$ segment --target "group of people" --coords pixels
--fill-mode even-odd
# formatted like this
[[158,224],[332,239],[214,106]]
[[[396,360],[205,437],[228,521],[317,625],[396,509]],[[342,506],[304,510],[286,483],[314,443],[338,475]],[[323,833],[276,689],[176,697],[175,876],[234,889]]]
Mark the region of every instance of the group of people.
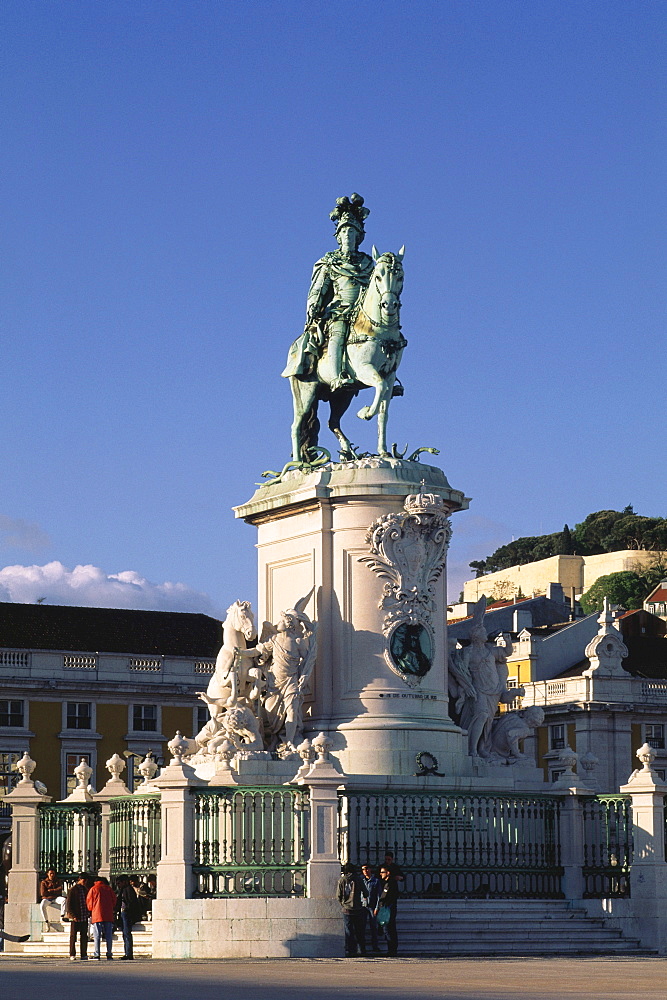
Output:
[[386,955],[397,956],[398,944],[396,921],[399,886],[404,877],[391,852],[387,852],[376,876],[370,863],[362,863],[360,873],[355,865],[348,863],[344,865],[337,889],[337,897],[343,912],[346,958],[367,954],[366,933],[368,927],[372,954],[381,954],[380,937],[386,942]]
[[85,874],[78,875],[74,883],[65,894],[63,883],[51,868],[40,884],[41,910],[48,930],[51,926],[48,909],[54,905],[60,907],[61,918],[70,923],[70,938],[69,953],[71,962],[77,960],[77,939],[79,943],[79,960],[87,960],[89,933],[92,928],[93,954],[92,959],[101,961],[101,945],[104,938],[107,960],[113,960],[112,948],[113,934],[115,926],[122,931],[124,950],[121,960],[134,960],[132,927],[149,916],[156,893],[156,878],[150,874],[144,883],[135,875],[117,877],[114,889],[105,877],[99,875],[93,878]]

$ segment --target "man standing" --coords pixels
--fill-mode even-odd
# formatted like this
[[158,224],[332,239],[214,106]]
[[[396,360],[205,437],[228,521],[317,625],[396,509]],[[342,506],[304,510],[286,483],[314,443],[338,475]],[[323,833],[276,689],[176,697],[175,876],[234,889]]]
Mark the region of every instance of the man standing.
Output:
[[93,956],[94,960],[100,960],[101,938],[104,934],[106,945],[106,954],[107,960],[112,960],[113,927],[114,921],[114,910],[116,902],[116,894],[110,886],[107,879],[98,875],[93,886],[87,894],[86,903],[91,915],[93,930],[94,952]]
[[330,216],[336,227],[335,234],[340,249],[329,252],[315,264],[307,301],[307,315],[304,333],[292,344],[283,377],[310,375],[320,358],[319,370],[321,378],[329,383],[332,391],[354,383],[344,365],[344,352],[354,309],[369,284],[374,264],[373,259],[358,249],[365,235],[364,223],[370,211],[363,207],[363,198],[355,193],[349,198],[338,198],[336,207]]
[[120,876],[117,881],[118,895],[115,907],[116,916],[120,918],[124,945],[124,954],[120,960],[133,960],[133,947],[132,926],[139,921],[141,914],[141,907],[135,889],[127,876]]
[[380,952],[379,945],[377,927],[375,916],[375,911],[378,899],[381,889],[381,882],[379,878],[373,874],[371,866],[367,863],[362,865],[361,869],[362,877],[362,893],[366,910],[370,931],[372,952]]
[[40,882],[40,907],[44,921],[47,926],[47,931],[51,930],[51,925],[46,907],[60,906],[60,917],[63,915],[63,905],[66,899],[63,884],[56,874],[55,870],[51,868],[47,872],[46,878]]
[[[391,872],[387,865],[382,865],[380,869],[380,878],[382,882],[382,890],[379,896],[375,915],[383,929],[388,943],[388,955],[392,957],[397,955],[398,941],[396,923],[398,892],[398,887],[395,876]],[[381,919],[384,914],[388,917],[386,921]]]
[[70,889],[67,894],[65,906],[65,915],[70,922],[70,946],[69,951],[70,961],[76,961],[76,940],[78,935],[80,939],[80,960],[87,960],[88,928],[89,913],[86,901],[87,897],[86,876],[82,874],[77,877],[76,883]]
[[347,863],[344,867],[337,888],[337,897],[343,911],[345,942],[345,957],[354,957],[358,954],[366,955],[365,938],[365,929],[366,913],[362,891],[362,880],[356,873],[354,865]]

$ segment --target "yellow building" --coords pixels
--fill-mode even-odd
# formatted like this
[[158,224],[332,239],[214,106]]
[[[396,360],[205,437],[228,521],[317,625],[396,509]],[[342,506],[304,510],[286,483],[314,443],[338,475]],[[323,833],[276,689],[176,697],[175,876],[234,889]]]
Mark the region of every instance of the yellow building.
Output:
[[72,772],[83,756],[93,769],[92,785],[99,788],[107,778],[105,761],[116,752],[128,758],[127,784],[132,788],[136,763],[151,749],[158,760],[168,757],[166,744],[178,729],[187,736],[196,733],[209,716],[196,692],[206,688],[222,639],[221,622],[201,614],[0,603],[0,839],[8,827],[8,809],[3,808],[2,799],[18,778],[12,765],[27,750],[38,765],[35,776],[55,799],[63,799],[76,783]]

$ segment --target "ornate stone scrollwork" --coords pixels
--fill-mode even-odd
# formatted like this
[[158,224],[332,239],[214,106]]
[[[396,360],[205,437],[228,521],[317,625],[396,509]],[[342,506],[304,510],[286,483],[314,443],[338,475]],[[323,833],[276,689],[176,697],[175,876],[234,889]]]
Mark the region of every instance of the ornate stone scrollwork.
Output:
[[433,621],[435,609],[434,588],[445,567],[447,549],[451,535],[451,526],[443,499],[438,495],[420,492],[406,498],[403,511],[381,516],[370,526],[366,538],[372,555],[359,558],[379,577],[386,580],[378,607],[385,612],[383,630],[386,640],[385,659],[390,669],[411,687],[417,686],[432,667],[435,655]]

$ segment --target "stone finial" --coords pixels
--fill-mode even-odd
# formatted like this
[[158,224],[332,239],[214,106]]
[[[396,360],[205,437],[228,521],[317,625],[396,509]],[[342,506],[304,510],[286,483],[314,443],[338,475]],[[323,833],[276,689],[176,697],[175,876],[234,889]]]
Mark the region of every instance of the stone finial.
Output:
[[565,765],[566,771],[562,778],[574,776],[574,769],[577,765],[579,758],[575,751],[568,745],[560,750],[558,757],[559,764]]
[[126,765],[125,760],[118,754],[114,752],[114,755],[106,761],[106,767],[110,774],[112,780],[120,780],[120,776]]
[[654,749],[648,743],[644,743],[636,752],[636,756],[642,764],[642,768],[634,771],[630,776],[626,785],[621,787],[621,791],[631,792],[652,791],[658,790],[664,795],[667,789],[667,785],[652,766],[657,756]]
[[142,775],[143,780],[138,790],[145,789],[152,781],[158,770],[158,766],[154,758],[152,751],[149,751],[143,761],[138,765],[137,769],[138,773]]
[[579,765],[589,774],[599,765],[599,758],[589,751],[579,756]]
[[333,745],[333,740],[323,732],[320,732],[312,742],[312,748],[316,753],[319,761],[322,762],[329,761],[329,753]]
[[637,757],[643,765],[642,772],[645,773],[653,773],[653,763],[657,756],[654,749],[647,743],[644,743],[636,752]]
[[28,784],[33,785],[34,783],[31,777],[37,765],[35,761],[30,757],[27,751],[25,751],[22,758],[15,763],[15,770],[21,773],[22,777],[19,783],[21,785]]
[[74,768],[73,773],[77,781],[77,788],[87,790],[89,782],[93,772],[85,757],[81,757],[80,762],[76,768]]
[[232,767],[231,763],[238,752],[238,749],[230,739],[226,739],[217,746],[214,754],[215,764],[215,771],[210,780],[210,784],[215,785],[232,785],[237,784],[237,776]]
[[174,763],[181,764],[183,756],[189,747],[189,741],[182,735],[180,731],[177,731],[173,739],[168,743],[168,747],[174,759]]
[[309,765],[313,763],[317,755],[310,740],[306,738],[301,742],[297,748],[298,753],[304,763]]
[[555,783],[551,786],[554,791],[562,791],[586,793],[592,792],[592,789],[588,788],[581,779],[574,771],[579,762],[579,756],[571,747],[567,746],[560,750],[558,756],[558,762],[565,767],[565,771]]
[[583,672],[585,676],[626,676],[621,661],[629,655],[613,616],[609,600],[605,597],[603,610],[598,619],[599,627],[598,633],[588,644],[585,649],[585,655],[590,661],[590,667]]
[[285,784],[294,784],[299,783],[300,779],[304,778],[311,768],[317,757],[317,754],[310,740],[306,738],[301,742],[297,748],[297,752],[302,761],[301,765],[297,771],[293,779]]
[[231,740],[225,739],[216,750],[216,758],[222,761],[225,761],[230,764],[237,752],[237,748]]

